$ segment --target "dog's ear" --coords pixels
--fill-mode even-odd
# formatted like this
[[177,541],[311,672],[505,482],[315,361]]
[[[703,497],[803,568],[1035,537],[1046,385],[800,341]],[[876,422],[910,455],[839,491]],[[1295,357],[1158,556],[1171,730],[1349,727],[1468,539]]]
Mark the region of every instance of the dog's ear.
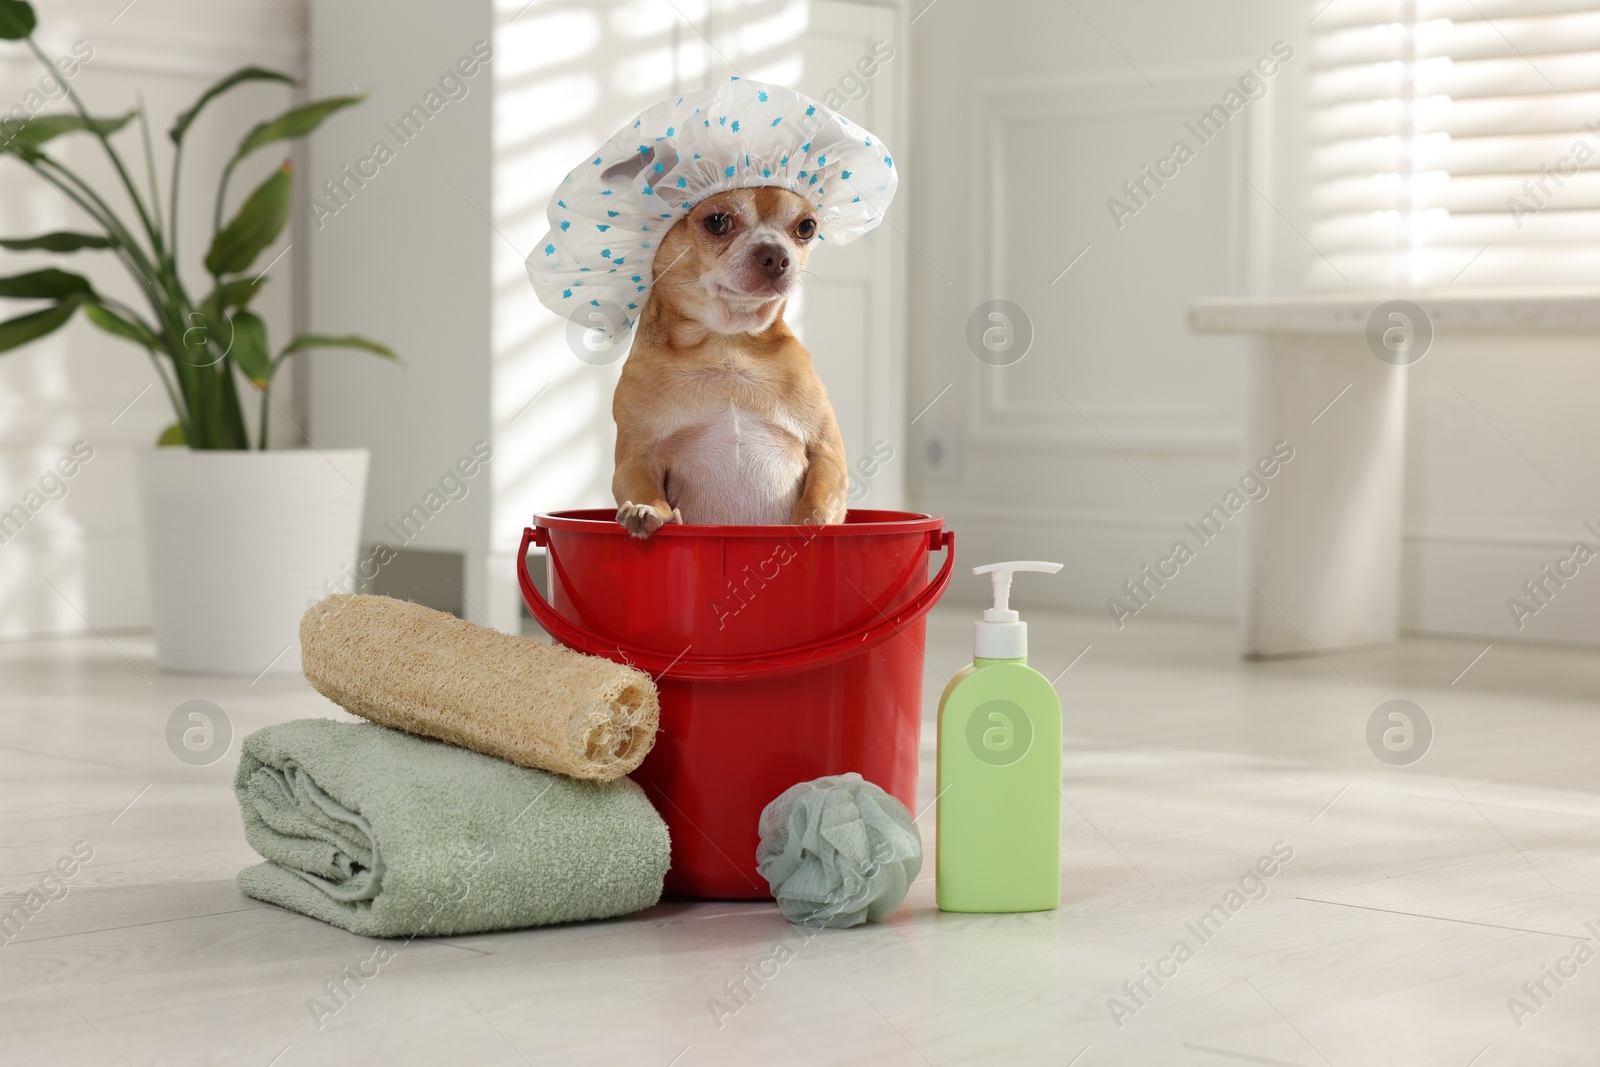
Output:
[[651,147],[605,169],[601,176],[609,180],[621,179],[630,181],[648,169],[647,184],[653,187],[661,182],[677,165],[679,158],[675,149],[668,147],[658,154],[656,148]]

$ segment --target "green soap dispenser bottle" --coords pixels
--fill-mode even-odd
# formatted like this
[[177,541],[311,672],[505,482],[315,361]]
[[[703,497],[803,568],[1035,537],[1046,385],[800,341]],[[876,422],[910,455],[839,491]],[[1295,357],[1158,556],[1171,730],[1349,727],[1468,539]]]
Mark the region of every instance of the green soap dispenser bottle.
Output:
[[943,911],[988,913],[1042,911],[1060,906],[1062,718],[1059,698],[1049,680],[1027,665],[1027,626],[1008,603],[1012,574],[1018,571],[1057,573],[1062,563],[1018,561],[974,567],[973,574],[991,574],[994,603],[974,625],[974,662],[957,673],[943,692],[938,711],[937,906]]

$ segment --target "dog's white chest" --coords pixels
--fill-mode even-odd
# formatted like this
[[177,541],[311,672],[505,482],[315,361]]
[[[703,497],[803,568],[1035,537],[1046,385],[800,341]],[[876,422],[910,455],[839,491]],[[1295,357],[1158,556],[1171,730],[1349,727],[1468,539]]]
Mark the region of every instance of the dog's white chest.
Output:
[[797,434],[737,407],[729,400],[692,429],[684,431],[669,453],[673,456],[666,478],[666,499],[679,510],[685,523],[723,525],[772,525],[789,523],[803,486],[806,463],[804,444]]

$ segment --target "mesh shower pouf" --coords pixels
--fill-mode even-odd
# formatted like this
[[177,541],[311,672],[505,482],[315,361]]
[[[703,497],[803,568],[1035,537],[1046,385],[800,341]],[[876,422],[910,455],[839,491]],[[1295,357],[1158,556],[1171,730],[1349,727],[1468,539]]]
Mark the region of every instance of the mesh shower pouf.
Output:
[[893,796],[854,773],[817,779],[789,788],[761,812],[757,870],[766,878],[783,914],[792,922],[809,926],[848,927],[885,918],[899,908],[922,864],[922,839],[909,810]]
[[877,226],[894,194],[898,180],[890,153],[877,138],[843,116],[793,90],[737,77],[717,87],[686,94],[652,106],[569,173],[558,187],[547,210],[550,229],[526,261],[539,300],[563,317],[606,302],[624,311],[615,333],[624,334],[636,321],[654,277],[653,262],[661,237],[701,199],[729,189],[777,185],[803,196],[817,209],[820,240],[844,244]]

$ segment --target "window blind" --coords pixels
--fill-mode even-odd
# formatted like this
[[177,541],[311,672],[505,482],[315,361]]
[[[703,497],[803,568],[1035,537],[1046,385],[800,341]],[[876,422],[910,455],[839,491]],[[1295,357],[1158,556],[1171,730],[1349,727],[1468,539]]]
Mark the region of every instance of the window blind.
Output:
[[1335,0],[1312,22],[1311,145],[1311,244],[1317,249],[1307,278],[1310,288],[1568,285],[1600,283],[1600,0]]

